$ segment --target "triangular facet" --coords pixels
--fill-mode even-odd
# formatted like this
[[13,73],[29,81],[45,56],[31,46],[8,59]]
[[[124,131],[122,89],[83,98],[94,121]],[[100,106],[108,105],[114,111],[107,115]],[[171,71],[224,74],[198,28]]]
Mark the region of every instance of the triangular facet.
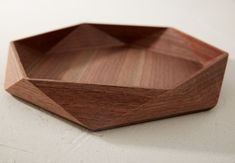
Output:
[[57,82],[49,83],[44,81],[32,80],[33,84],[36,86],[67,111],[71,114],[82,123],[88,126],[88,128],[94,130],[108,126],[112,126],[115,119],[122,117],[122,115],[131,110],[145,103],[150,100],[152,96],[157,96],[163,93],[166,90],[157,90],[137,89],[117,87],[101,86],[97,85],[77,84]]
[[118,46],[124,45],[124,43],[117,39],[118,38],[113,37],[106,33],[92,26],[87,24],[82,24],[84,25],[80,25],[73,31],[63,39],[50,50],[49,53],[60,53],[69,52],[81,49],[88,48],[97,48],[101,47]]
[[17,59],[16,55],[17,55],[14,50],[15,50],[13,45],[11,45],[9,49],[9,53],[8,57],[7,68],[6,73],[5,84],[4,86],[6,90],[15,83],[23,78],[23,72],[22,72],[20,67],[19,62]]
[[82,124],[70,114],[64,110],[61,106],[56,103],[50,98],[46,95],[40,90],[36,87],[30,82],[24,79],[22,79],[9,88],[8,91],[9,92],[14,95],[23,99],[34,104],[43,108],[51,112],[66,118],[77,123]]

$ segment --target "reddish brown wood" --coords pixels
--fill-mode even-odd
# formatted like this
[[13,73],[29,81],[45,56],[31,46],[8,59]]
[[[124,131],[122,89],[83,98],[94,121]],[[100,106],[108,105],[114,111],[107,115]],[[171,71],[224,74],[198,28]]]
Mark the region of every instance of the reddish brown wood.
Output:
[[173,28],[94,24],[82,24],[75,26],[11,42],[9,53],[8,65],[7,69],[5,87],[8,92],[23,99],[39,106],[49,111],[73,121],[92,130],[99,130],[156,119],[210,109],[216,105],[219,95],[228,56],[227,53],[200,41],[188,35]]

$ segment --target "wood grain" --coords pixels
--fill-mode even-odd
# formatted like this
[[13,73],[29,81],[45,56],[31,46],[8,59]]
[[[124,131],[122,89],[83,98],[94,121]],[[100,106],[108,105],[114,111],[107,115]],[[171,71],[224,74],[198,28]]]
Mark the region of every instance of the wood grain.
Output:
[[[192,37],[174,28],[129,26],[121,25],[89,24],[83,24],[48,33],[15,41],[9,48],[15,48],[14,52],[10,49],[9,53],[8,66],[6,76],[6,90],[12,94],[44,108],[49,111],[66,118],[92,130],[98,130],[172,116],[210,109],[217,103],[228,57],[227,53]],[[19,77],[18,72],[23,75]]]

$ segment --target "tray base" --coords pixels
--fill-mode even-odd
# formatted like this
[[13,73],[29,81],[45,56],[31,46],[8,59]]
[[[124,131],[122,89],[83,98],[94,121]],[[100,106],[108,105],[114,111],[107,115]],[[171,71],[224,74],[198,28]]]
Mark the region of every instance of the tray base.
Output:
[[169,89],[175,86],[175,84],[179,83],[187,78],[202,67],[201,64],[188,60],[158,53],[140,47],[120,46],[121,47],[98,48],[77,50],[69,53],[54,53],[43,56],[37,64],[33,66],[29,74],[33,78],[42,78],[58,80],[81,83],[85,83],[120,86],[128,86],[132,87],[135,86],[148,88],[165,89]]

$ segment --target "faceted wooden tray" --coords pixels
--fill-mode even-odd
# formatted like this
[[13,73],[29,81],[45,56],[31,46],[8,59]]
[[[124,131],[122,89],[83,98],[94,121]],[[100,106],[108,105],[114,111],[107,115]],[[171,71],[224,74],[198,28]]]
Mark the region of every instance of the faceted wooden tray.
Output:
[[47,33],[15,41],[10,44],[9,56],[6,76],[5,89],[10,93],[54,113],[92,130],[99,130],[167,117],[200,111],[210,109],[216,105],[219,95],[228,56],[225,52],[200,41],[188,35],[173,28],[117,25],[93,24],[81,24],[78,25]]

